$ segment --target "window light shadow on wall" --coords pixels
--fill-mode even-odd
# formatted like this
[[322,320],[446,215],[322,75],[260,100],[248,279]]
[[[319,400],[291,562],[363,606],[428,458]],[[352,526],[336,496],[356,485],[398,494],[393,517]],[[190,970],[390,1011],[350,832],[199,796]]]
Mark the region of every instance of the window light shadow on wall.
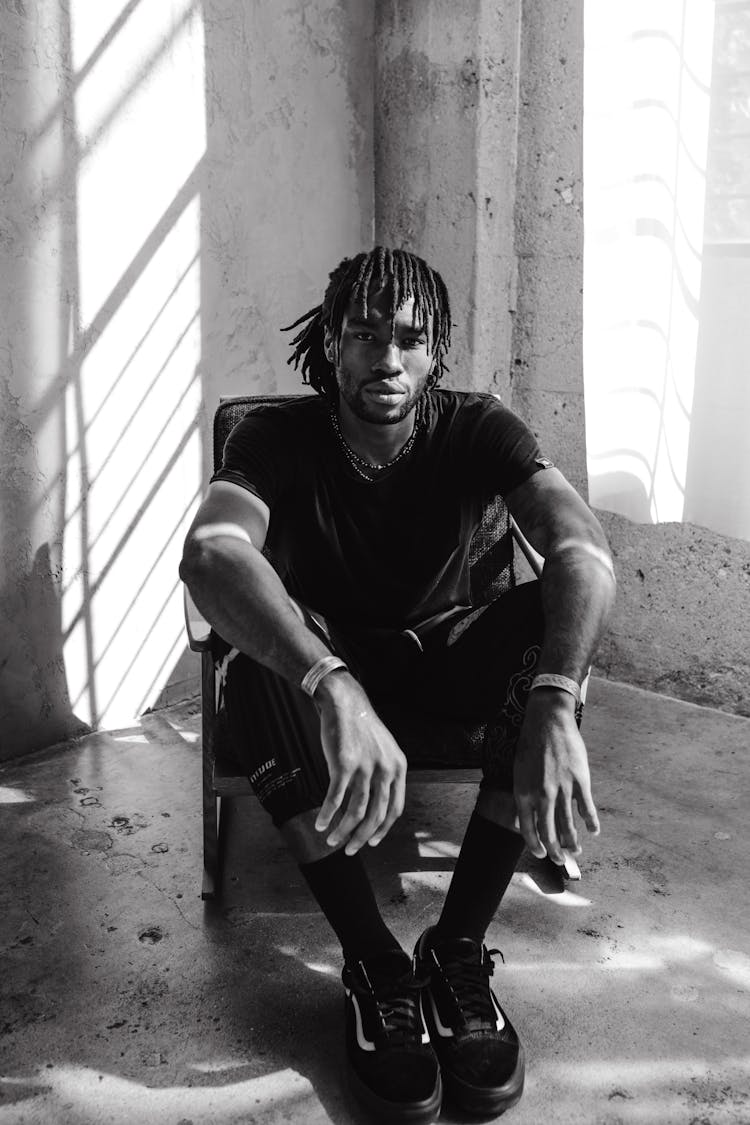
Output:
[[617,15],[594,4],[586,5],[584,173],[586,218],[584,334],[590,501],[644,522],[682,518],[698,324],[714,9],[700,0],[686,0],[681,4],[619,6]]
[[642,1],[614,8],[590,3],[585,8],[584,167],[585,202],[584,355],[590,502],[639,522],[692,521],[726,534],[750,539],[750,492],[746,469],[750,446],[750,399],[745,362],[750,339],[745,312],[750,295],[750,196],[747,191],[747,170],[750,165],[750,2],[746,0],[684,0],[655,3]]
[[59,116],[64,133],[63,168],[47,190],[66,192],[73,213],[62,268],[69,317],[60,330],[63,356],[65,453],[62,603],[63,649],[71,707],[80,718],[94,725],[120,726],[152,702],[184,647],[180,590],[176,572],[182,539],[200,494],[201,463],[198,421],[201,399],[200,244],[200,180],[205,144],[202,22],[199,4],[177,0],[155,6],[140,1],[93,4],[72,0],[60,34],[70,61],[66,95],[38,126],[34,141],[41,146]]

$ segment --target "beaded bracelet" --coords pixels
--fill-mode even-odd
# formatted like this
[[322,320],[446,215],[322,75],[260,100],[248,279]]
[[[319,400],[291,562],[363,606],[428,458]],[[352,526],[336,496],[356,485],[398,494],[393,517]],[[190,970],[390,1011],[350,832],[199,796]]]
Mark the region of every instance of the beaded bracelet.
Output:
[[300,684],[300,689],[312,698],[322,679],[331,672],[340,669],[348,670],[346,663],[338,657],[330,655],[320,659],[313,664],[303,678]]
[[579,685],[573,680],[565,676],[556,674],[541,673],[535,676],[531,684],[530,691],[537,688],[550,687],[560,689],[572,695],[578,704],[581,698],[581,690]]

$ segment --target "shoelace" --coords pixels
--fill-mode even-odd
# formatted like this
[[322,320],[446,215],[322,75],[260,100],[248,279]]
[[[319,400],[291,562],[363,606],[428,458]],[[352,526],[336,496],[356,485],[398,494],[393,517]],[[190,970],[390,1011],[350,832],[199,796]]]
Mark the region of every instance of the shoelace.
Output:
[[391,1041],[396,1038],[410,1039],[416,1037],[421,1038],[422,1026],[419,1008],[419,995],[428,982],[428,978],[417,976],[410,971],[397,978],[389,979],[379,978],[373,985],[362,963],[360,965],[363,977],[369,987],[369,995],[374,1003],[381,1026],[381,1033],[387,1036]]
[[495,1027],[496,1015],[490,994],[488,980],[494,973],[493,955],[498,955],[504,960],[502,952],[498,949],[487,949],[483,947],[480,961],[470,955],[452,954],[439,962],[439,967],[450,989],[455,1006],[456,1014],[464,1025],[477,1020]]

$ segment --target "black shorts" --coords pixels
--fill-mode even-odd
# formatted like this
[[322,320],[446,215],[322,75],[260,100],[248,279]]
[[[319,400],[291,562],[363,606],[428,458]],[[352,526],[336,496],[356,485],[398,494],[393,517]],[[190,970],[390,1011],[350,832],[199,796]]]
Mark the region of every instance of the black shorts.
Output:
[[[342,656],[362,683],[374,706],[412,764],[482,765],[482,785],[512,792],[514,753],[543,636],[543,619],[538,581],[514,587],[468,623],[459,636],[454,625],[439,626],[417,640],[411,635],[372,631],[360,635],[319,632],[333,650]],[[230,736],[234,751],[247,773],[255,793],[278,827],[293,816],[321,806],[330,780],[319,737],[319,716],[313,701],[297,687],[241,653],[228,664],[224,697]]]

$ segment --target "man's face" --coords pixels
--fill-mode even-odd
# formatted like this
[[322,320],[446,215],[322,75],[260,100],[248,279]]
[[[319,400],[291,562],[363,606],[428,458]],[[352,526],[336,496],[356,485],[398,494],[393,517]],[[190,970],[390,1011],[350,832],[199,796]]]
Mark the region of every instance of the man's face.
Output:
[[[393,424],[402,420],[414,407],[424,389],[433,367],[433,356],[429,348],[424,324],[413,323],[414,301],[410,296],[390,319],[388,294],[383,289],[369,300],[366,319],[361,308],[350,303],[343,319],[336,377],[341,397],[355,416],[364,421],[377,424]],[[326,355],[335,364],[335,358],[330,338],[326,335]]]

